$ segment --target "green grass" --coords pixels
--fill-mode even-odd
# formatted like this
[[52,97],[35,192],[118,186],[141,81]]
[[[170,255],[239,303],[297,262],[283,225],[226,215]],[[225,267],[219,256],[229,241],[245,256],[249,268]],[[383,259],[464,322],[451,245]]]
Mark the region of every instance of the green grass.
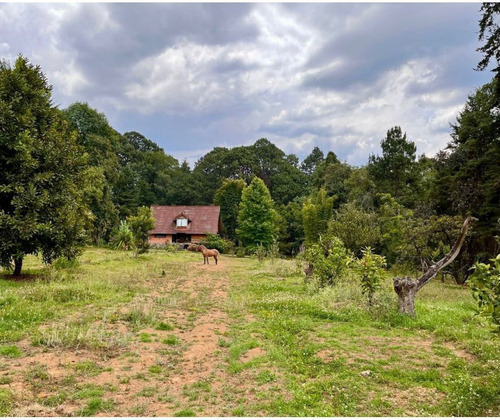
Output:
[[[0,415],[8,415],[24,403],[21,397],[10,391],[11,381],[21,379],[35,401],[51,409],[69,401],[80,408],[71,415],[88,416],[116,414],[112,387],[87,384],[106,371],[106,361],[115,356],[128,365],[117,368],[116,385],[121,390],[139,379],[143,385],[135,389],[133,396],[142,398],[126,408],[117,403],[121,415],[149,416],[150,403],[160,401],[170,405],[174,416],[203,416],[207,406],[225,416],[457,416],[500,416],[500,347],[483,320],[474,316],[475,305],[467,288],[433,280],[417,294],[417,318],[399,315],[390,273],[375,296],[374,306],[369,309],[354,274],[350,274],[334,287],[318,290],[313,283],[305,283],[294,261],[279,260],[259,262],[254,258],[222,258],[218,269],[224,270],[229,287],[227,300],[212,299],[213,287],[200,282],[195,293],[183,289],[187,263],[199,262],[199,255],[181,252],[170,254],[158,250],[134,259],[131,253],[88,247],[75,266],[60,265],[57,269],[44,268],[36,258],[28,257],[25,262],[27,277],[15,282],[6,273],[0,274],[0,385]],[[159,389],[165,378],[179,373],[182,357],[190,344],[184,334],[214,308],[228,313],[227,330],[215,339],[219,365],[214,368],[223,375],[218,389],[207,378],[183,387],[175,395]],[[43,364],[23,365],[24,354],[16,342],[27,338],[43,352],[65,349],[76,352],[84,351],[87,358],[66,366],[65,378],[55,378]],[[141,365],[141,351],[136,346],[155,349],[160,343],[165,345],[156,349],[157,365]],[[169,283],[169,293],[149,295],[150,291]],[[205,270],[202,275],[217,277],[221,272]],[[184,317],[175,319],[171,314],[181,312]],[[13,365],[19,365],[18,374],[14,375]]]

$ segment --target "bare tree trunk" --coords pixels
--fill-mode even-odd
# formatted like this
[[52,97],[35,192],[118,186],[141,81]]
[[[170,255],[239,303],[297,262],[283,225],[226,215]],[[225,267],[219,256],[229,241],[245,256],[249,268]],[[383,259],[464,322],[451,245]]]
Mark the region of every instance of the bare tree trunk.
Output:
[[14,258],[14,270],[13,275],[15,276],[19,276],[21,273],[23,262],[23,258],[21,257],[19,258]]
[[394,288],[399,300],[399,309],[401,313],[413,316],[416,314],[415,309],[415,303],[416,293],[432,279],[435,277],[438,272],[451,263],[457,257],[464,242],[471,223],[477,219],[471,216],[469,216],[464,222],[459,236],[449,253],[444,256],[440,261],[430,266],[426,272],[415,281],[408,277],[404,278],[395,277],[393,282]]

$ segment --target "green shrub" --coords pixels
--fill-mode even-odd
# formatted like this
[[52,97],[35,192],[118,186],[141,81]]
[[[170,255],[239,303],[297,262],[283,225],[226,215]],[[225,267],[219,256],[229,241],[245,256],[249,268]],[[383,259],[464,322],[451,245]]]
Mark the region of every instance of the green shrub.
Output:
[[313,269],[312,275],[317,280],[320,287],[329,286],[334,285],[337,280],[341,278],[345,271],[352,261],[352,257],[350,253],[344,246],[340,239],[332,235],[327,235],[323,237],[320,236],[319,242],[308,246],[302,256],[303,260]]
[[383,269],[386,265],[385,257],[373,253],[370,247],[368,247],[361,250],[363,257],[357,261],[357,269],[361,277],[362,294],[368,295],[369,305],[373,307],[373,297],[376,290],[380,288],[380,285],[384,275]]
[[474,273],[470,276],[469,281],[473,296],[477,302],[479,309],[479,314],[487,318],[494,327],[495,332],[500,333],[500,254],[496,258],[491,260],[494,265],[479,263],[474,264]]
[[229,240],[221,238],[218,234],[207,234],[205,239],[199,243],[203,245],[209,249],[217,249],[221,253],[226,253],[231,252],[234,246],[233,243]]

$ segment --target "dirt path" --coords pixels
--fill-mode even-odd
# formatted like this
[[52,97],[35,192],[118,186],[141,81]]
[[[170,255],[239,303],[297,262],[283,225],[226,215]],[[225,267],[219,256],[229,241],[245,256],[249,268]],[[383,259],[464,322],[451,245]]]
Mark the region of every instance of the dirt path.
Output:
[[[218,266],[192,262],[187,266],[186,275],[172,281],[153,279],[149,285],[150,292],[135,297],[132,302],[117,309],[112,322],[95,322],[96,326],[113,335],[130,339],[128,345],[116,352],[98,352],[87,349],[73,350],[32,346],[27,340],[18,344],[25,356],[2,363],[2,371],[10,372],[8,388],[16,395],[16,406],[12,414],[16,416],[69,416],[73,415],[112,416],[171,416],[178,414],[205,416],[231,415],[231,410],[238,405],[237,401],[231,402],[224,393],[229,387],[244,395],[249,393],[244,383],[234,382],[244,380],[244,376],[235,377],[227,373],[227,347],[224,336],[232,323],[227,313],[227,301],[232,260],[227,259]],[[148,315],[154,319],[148,326],[135,326],[129,320],[138,314]]]

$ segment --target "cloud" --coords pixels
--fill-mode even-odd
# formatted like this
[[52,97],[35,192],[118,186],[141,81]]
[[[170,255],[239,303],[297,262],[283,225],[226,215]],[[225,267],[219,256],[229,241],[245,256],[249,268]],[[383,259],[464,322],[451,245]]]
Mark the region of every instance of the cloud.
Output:
[[190,162],[217,145],[229,147],[253,143],[257,138],[266,137],[285,151],[303,158],[317,145],[325,152],[332,150],[342,159],[354,164],[365,164],[369,153],[378,153],[380,141],[389,128],[399,124],[417,144],[419,153],[433,154],[449,142],[449,123],[453,122],[470,92],[489,80],[490,74],[471,71],[479,60],[477,52],[478,4],[361,4],[333,3],[247,4],[81,3],[29,4],[0,3],[0,55],[12,62],[20,52],[41,66],[54,88],[54,99],[62,108],[76,101],[85,101],[106,114],[111,124],[120,131],[138,131],[155,141],[180,160],[187,156]]

